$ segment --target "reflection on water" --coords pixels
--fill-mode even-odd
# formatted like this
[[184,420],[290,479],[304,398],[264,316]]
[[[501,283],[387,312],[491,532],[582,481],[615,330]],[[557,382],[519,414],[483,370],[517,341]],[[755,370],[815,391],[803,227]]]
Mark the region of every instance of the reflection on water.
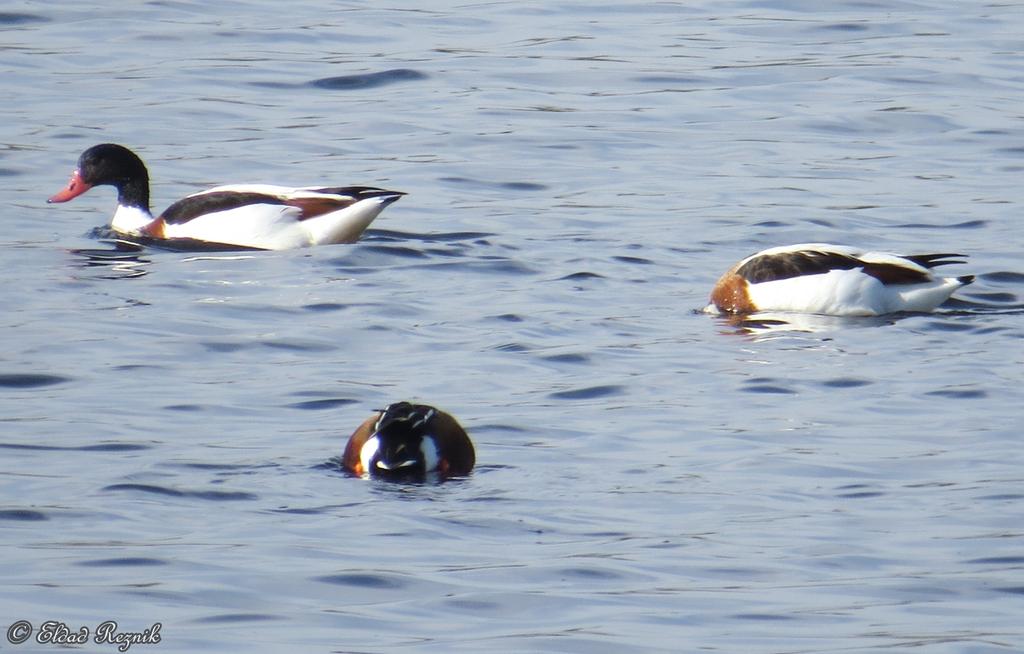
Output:
[[783,312],[759,312],[754,314],[740,315],[718,316],[717,320],[722,324],[728,326],[733,333],[758,337],[766,337],[791,332],[817,333],[837,331],[845,329],[877,327],[894,324],[901,316],[897,314],[873,317],[853,317]]
[[147,274],[147,267],[152,261],[144,256],[145,248],[135,243],[124,240],[105,240],[100,241],[110,245],[110,249],[93,248],[73,249],[69,251],[79,259],[74,264],[91,272],[88,277],[99,279],[123,279],[140,277]]
[[[946,301],[939,310],[929,313],[902,312],[877,316],[835,316],[786,312],[758,312],[753,314],[735,315],[714,314],[715,319],[732,333],[760,338],[789,332],[818,333],[836,332],[844,330],[890,326],[908,318],[918,316],[933,316],[940,319],[994,313],[1006,315],[1021,313],[1024,309],[1014,293],[974,293],[970,299],[952,298]],[[709,312],[705,309],[697,313]]]

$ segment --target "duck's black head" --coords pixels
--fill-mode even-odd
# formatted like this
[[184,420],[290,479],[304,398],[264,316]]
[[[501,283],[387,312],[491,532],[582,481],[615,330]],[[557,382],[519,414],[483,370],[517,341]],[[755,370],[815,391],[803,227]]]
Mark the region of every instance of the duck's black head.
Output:
[[149,178],[147,169],[141,159],[132,151],[121,145],[108,143],[92,146],[83,152],[67,186],[47,201],[51,203],[65,202],[84,193],[94,186],[111,185],[118,190],[118,201],[120,205],[149,209]]

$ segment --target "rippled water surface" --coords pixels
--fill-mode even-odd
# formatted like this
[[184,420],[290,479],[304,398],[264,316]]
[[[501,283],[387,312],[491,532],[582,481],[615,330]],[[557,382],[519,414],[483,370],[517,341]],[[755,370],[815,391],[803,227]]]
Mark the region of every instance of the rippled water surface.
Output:
[[[124,633],[160,626],[160,645],[137,644],[130,651],[167,652],[1013,652],[1024,650],[1023,266],[1024,8],[1017,3],[855,2],[521,3],[150,2],[121,5],[14,0],[0,12],[0,84],[7,99],[0,127],[0,184],[5,202],[0,367],[0,625],[26,620],[36,632],[12,651],[57,651],[34,637],[47,619],[89,629],[113,619]],[[369,184],[406,191],[360,243],[300,251],[231,253],[120,250],[92,233],[114,210],[113,191],[101,187],[67,205],[46,206],[87,146],[108,140],[135,148],[150,165],[155,208],[216,183]],[[697,312],[721,270],[758,248],[803,241],[839,242],[909,252],[965,252],[977,281],[933,315],[738,325]],[[345,438],[375,407],[404,398],[434,403],[461,418],[477,445],[478,467],[470,477],[441,484],[391,484],[351,478],[337,468]],[[116,651],[117,645],[89,643],[85,651]]]

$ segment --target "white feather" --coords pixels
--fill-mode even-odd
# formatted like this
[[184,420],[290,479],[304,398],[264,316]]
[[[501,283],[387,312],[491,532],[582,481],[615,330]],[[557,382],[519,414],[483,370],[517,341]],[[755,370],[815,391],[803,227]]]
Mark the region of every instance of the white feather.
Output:
[[885,312],[887,289],[880,281],[856,269],[852,270],[834,270],[824,274],[808,275],[748,285],[748,293],[753,304],[761,310],[787,311],[836,315],[874,315]]
[[372,459],[378,453],[380,445],[379,437],[373,436],[364,443],[360,450],[360,463],[365,474],[369,472]]
[[300,221],[301,209],[290,205],[276,204],[252,204],[228,210],[204,214],[181,224],[166,224],[164,230],[165,238],[188,238],[220,243],[274,250],[302,247],[318,244],[354,242],[385,207],[381,197],[371,197],[335,211]]
[[127,234],[139,234],[141,229],[150,223],[154,220],[153,216],[146,210],[138,207],[118,205],[114,215],[111,220],[110,227],[115,231]]
[[354,243],[359,237],[381,212],[385,208],[388,197],[371,197],[359,201],[343,209],[305,220],[301,223],[306,233],[309,244]]
[[434,436],[427,435],[421,441],[421,450],[425,464],[425,472],[431,472],[437,470],[441,458]]
[[169,239],[184,238],[267,249],[278,249],[310,245],[308,234],[302,227],[298,219],[301,214],[301,209],[289,205],[271,204],[252,204],[237,208],[203,214],[180,224],[171,223],[164,225],[164,236]]

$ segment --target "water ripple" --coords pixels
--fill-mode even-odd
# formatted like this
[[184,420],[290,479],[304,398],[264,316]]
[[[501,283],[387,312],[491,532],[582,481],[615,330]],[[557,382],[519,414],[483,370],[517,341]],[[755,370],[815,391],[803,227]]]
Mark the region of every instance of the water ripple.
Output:
[[995,272],[982,273],[978,275],[979,278],[988,281],[998,283],[1007,283],[1020,285],[1024,283],[1024,273],[1013,271],[993,271]]
[[47,515],[39,511],[27,509],[0,509],[0,520],[5,520],[27,522],[31,522],[44,521],[50,519]]
[[219,501],[255,500],[259,497],[252,493],[237,491],[186,491],[150,484],[126,483],[107,485],[102,491],[131,491],[149,493],[172,497]]
[[1016,555],[1008,556],[985,557],[967,560],[963,562],[969,564],[988,565],[1024,565],[1024,556]]
[[119,557],[117,558],[99,559],[79,561],[75,562],[76,565],[87,567],[147,567],[168,565],[168,561],[161,559],[146,557]]
[[288,408],[294,408],[304,410],[329,410],[358,403],[358,400],[343,398],[329,398],[331,399],[308,400],[285,405]]
[[67,446],[45,445],[33,443],[0,443],[0,448],[13,450],[60,451],[101,452],[129,452],[142,451],[152,449],[152,446],[143,444],[133,443],[110,442],[89,445],[77,446]]
[[622,394],[626,392],[625,387],[618,385],[600,385],[554,392],[548,394],[548,398],[562,400],[571,400],[594,399]]
[[322,78],[310,81],[307,85],[318,89],[335,90],[361,90],[375,88],[401,82],[418,81],[428,79],[427,74],[411,69],[393,69],[372,73],[348,75]]
[[439,181],[455,184],[470,186],[483,189],[494,189],[523,192],[537,192],[549,190],[547,185],[531,182],[514,181],[502,182],[493,182],[463,177],[442,177]]
[[326,575],[314,578],[318,582],[367,589],[401,589],[409,586],[406,582],[392,575],[356,573],[346,573],[342,574]]
[[926,395],[954,399],[976,399],[988,397],[988,393],[980,389],[962,389],[951,388],[947,389],[936,390],[927,392]]
[[35,23],[47,22],[52,20],[46,17],[34,14],[10,12],[0,12],[0,25],[11,25],[11,26]]
[[833,388],[855,388],[873,384],[874,382],[870,380],[850,378],[837,378],[821,382],[822,386]]
[[254,622],[266,622],[286,619],[281,616],[271,614],[251,613],[225,613],[215,615],[196,618],[193,621],[199,624],[219,624],[223,625],[234,624],[244,624]]
[[744,381],[744,386],[741,390],[745,392],[768,394],[797,394],[796,390],[777,383],[780,380],[776,380],[769,378],[753,378]]
[[72,381],[71,377],[66,377],[55,375],[35,373],[12,373],[10,374],[0,374],[0,387],[26,389],[35,388],[59,384]]

